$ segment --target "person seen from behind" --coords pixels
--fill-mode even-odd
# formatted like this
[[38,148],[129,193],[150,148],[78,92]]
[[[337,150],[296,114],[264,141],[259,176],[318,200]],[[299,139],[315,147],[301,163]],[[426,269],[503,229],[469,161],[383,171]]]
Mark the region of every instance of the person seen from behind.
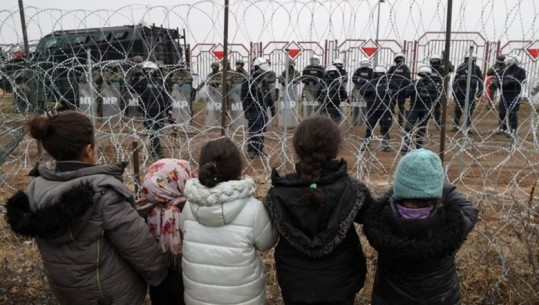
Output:
[[167,275],[165,264],[160,250],[146,225],[133,206],[134,202],[131,193],[123,184],[121,178],[126,164],[106,165],[96,165],[96,154],[94,128],[89,118],[77,112],[67,111],[56,114],[31,117],[27,123],[32,137],[39,140],[45,150],[55,161],[55,166],[50,166],[46,163],[39,163],[29,174],[34,178],[25,191],[20,191],[8,200],[6,219],[14,233],[35,238],[43,263],[44,271],[51,289],[59,304],[66,305],[130,305],[143,303],[147,289],[147,283],[153,286],[160,284]]
[[184,193],[185,185],[193,176],[189,163],[184,160],[165,158],[153,163],[148,169],[143,182],[142,197],[137,203],[137,210],[144,215],[151,232],[158,241],[168,268],[168,275],[162,283],[155,287],[150,287],[149,292],[152,305],[177,305],[184,304],[183,297],[183,285],[181,269],[182,239],[182,234],[180,230],[180,215],[186,200]]
[[251,178],[241,179],[243,165],[240,150],[229,138],[221,138],[206,143],[202,148],[199,163],[199,177],[188,181],[185,188],[185,195],[188,199],[182,213],[180,226],[184,237],[182,263],[185,291],[184,296],[186,304],[256,304],[261,305],[265,303],[265,268],[257,252],[270,249],[275,244],[277,236],[264,205],[253,196],[257,186]]
[[467,198],[453,186],[444,182],[444,172],[440,158],[433,152],[423,149],[409,151],[399,162],[395,173],[393,188],[374,203],[365,215],[364,231],[371,245],[378,253],[377,265],[372,295],[372,305],[380,305],[399,304],[403,305],[428,304],[450,305],[461,304],[460,286],[455,263],[455,255],[464,242],[477,221],[478,211]]
[[294,148],[299,160],[295,167],[296,172],[281,176],[274,170],[272,174],[272,185],[264,202],[268,209],[273,222],[281,235],[274,254],[278,281],[285,305],[316,304],[352,305],[356,295],[364,285],[366,270],[366,264],[360,241],[355,229],[354,223],[363,221],[364,212],[372,200],[370,193],[366,186],[348,174],[346,160],[337,158],[341,141],[340,129],[333,120],[323,115],[304,119],[296,129],[293,140]]

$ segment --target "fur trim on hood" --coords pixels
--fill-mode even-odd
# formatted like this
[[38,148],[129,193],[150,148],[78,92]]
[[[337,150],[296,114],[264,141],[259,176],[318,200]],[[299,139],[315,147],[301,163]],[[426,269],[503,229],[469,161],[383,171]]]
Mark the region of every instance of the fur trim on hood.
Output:
[[22,235],[34,237],[44,237],[49,238],[56,237],[68,231],[71,227],[79,225],[81,221],[86,216],[93,206],[92,198],[94,194],[94,191],[89,183],[82,183],[79,186],[66,191],[62,194],[57,202],[52,203],[44,208],[36,211],[32,211],[29,197],[24,192],[19,191],[7,201],[6,208],[7,210],[6,219],[14,232]]

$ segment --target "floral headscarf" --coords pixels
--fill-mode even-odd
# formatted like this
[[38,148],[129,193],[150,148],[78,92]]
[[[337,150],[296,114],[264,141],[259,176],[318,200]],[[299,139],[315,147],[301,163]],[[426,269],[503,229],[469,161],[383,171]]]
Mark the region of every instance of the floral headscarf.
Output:
[[187,161],[176,159],[166,158],[153,163],[149,168],[144,178],[143,187],[143,197],[137,203],[137,210],[147,210],[146,215],[146,221],[149,226],[151,232],[158,241],[164,254],[169,266],[174,268],[178,268],[181,262],[182,244],[183,237],[179,227],[180,214],[186,201],[183,193],[187,180],[193,177],[190,167]]

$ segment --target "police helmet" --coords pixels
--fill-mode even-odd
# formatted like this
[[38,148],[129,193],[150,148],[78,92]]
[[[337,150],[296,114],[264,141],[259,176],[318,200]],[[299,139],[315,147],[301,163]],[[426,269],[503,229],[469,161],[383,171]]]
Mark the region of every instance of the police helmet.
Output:
[[506,58],[506,55],[502,54],[502,55],[497,56],[496,61],[499,63],[504,63]]
[[143,69],[152,70],[157,70],[158,68],[157,64],[151,61],[145,61],[142,63],[142,67]]
[[133,57],[132,61],[136,63],[142,63],[144,60],[142,56],[138,55],[137,55]]
[[317,56],[312,56],[310,59],[310,64],[313,65],[319,65],[320,63],[320,58]]
[[244,65],[244,61],[241,59],[237,59],[239,60],[236,60],[235,64],[238,65],[242,65],[243,66]]
[[367,68],[371,67],[372,63],[372,61],[368,59],[363,59],[359,61],[359,67],[362,68]]
[[397,63],[404,62],[405,58],[404,54],[402,53],[397,53],[394,57],[394,62]]
[[339,72],[338,68],[336,66],[332,65],[328,66],[325,70],[326,73],[328,73],[332,71]]
[[385,75],[387,71],[387,69],[383,66],[377,66],[373,69],[373,73],[376,77],[377,76]]
[[507,56],[504,61],[504,63],[508,66],[514,65],[518,65],[519,63],[519,59],[518,61],[517,57],[513,56]]
[[218,69],[220,64],[219,63],[219,62],[212,62],[211,64],[211,68],[217,67]]
[[344,65],[344,63],[342,59],[338,58],[337,58],[333,60],[332,64],[337,67],[340,68],[342,68]]
[[424,76],[428,76],[432,74],[432,68],[428,66],[423,66],[419,67],[417,72],[418,76],[422,77]]
[[261,69],[263,71],[269,71],[270,69],[270,68],[269,64],[267,60],[261,57],[257,57],[259,58],[255,58],[254,62],[253,60],[253,65],[257,68]]
[[438,65],[442,63],[442,57],[439,55],[432,55],[429,60],[430,64],[433,65]]

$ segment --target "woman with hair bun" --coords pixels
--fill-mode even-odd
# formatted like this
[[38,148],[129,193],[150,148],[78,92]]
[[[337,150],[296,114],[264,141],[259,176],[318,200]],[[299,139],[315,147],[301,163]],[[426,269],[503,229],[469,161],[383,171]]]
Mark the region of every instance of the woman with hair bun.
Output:
[[241,153],[236,145],[228,138],[221,138],[206,143],[202,148],[199,163],[199,178],[188,180],[185,187],[186,204],[181,215],[180,227],[183,233],[183,252],[182,259],[183,279],[185,288],[184,297],[185,304],[239,304],[246,305],[265,304],[265,270],[257,250],[269,250],[276,243],[276,236],[267,213],[262,203],[253,197],[256,187],[255,183],[251,178],[241,179],[242,163]]
[[136,212],[132,195],[120,180],[126,164],[110,165],[95,165],[96,159],[94,129],[90,120],[82,114],[72,111],[66,111],[54,115],[30,117],[28,124],[31,136],[40,141],[47,152],[56,161],[53,167],[41,162],[29,174],[35,178],[24,192],[20,191],[8,200],[6,219],[14,232],[25,236],[34,237],[43,260],[44,270],[53,293],[61,305],[94,305],[99,304],[130,305],[143,303],[148,285],[158,285],[167,275],[165,264],[160,250],[144,221]]
[[275,250],[275,259],[278,282],[286,305],[313,304],[353,305],[356,293],[363,287],[366,273],[366,264],[359,238],[355,230],[354,222],[362,222],[364,213],[372,200],[370,193],[365,185],[348,175],[346,161],[337,159],[341,138],[339,127],[334,121],[327,117],[320,116],[306,119],[300,123],[295,132],[293,140],[294,148],[299,160],[296,166],[296,172],[283,176],[274,171],[272,175],[272,186],[264,202],[269,211],[273,223],[280,233],[280,238]]

